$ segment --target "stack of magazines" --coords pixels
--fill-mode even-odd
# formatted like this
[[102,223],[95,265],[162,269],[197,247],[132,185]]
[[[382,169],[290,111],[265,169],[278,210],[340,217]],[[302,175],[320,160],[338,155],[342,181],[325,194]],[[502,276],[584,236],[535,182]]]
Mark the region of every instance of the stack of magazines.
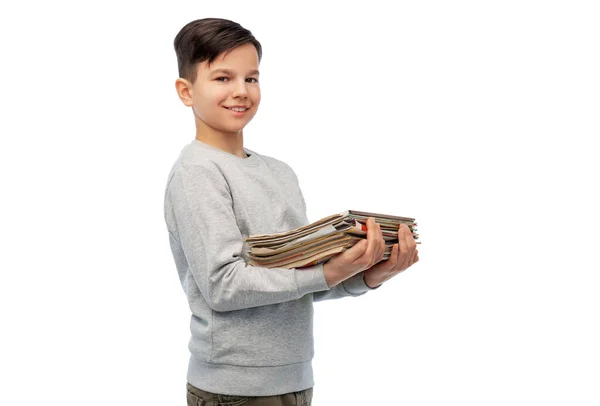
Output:
[[417,225],[414,218],[403,217],[351,210],[329,216],[307,225],[287,232],[273,234],[251,235],[245,239],[249,248],[247,252],[250,265],[271,268],[298,268],[311,266],[325,262],[333,256],[350,248],[358,242],[367,238],[366,220],[371,216],[380,226],[386,246],[383,260],[388,260],[394,244],[398,242],[398,232],[400,224],[406,224],[412,233],[414,239],[418,240],[415,226]]

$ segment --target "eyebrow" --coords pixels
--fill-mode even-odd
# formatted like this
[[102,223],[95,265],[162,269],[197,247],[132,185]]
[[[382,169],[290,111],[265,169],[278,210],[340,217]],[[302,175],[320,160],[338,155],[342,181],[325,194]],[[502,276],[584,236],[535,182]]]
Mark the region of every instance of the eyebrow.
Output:
[[[235,74],[234,73],[232,70],[226,69],[216,69],[210,73],[212,74],[210,75],[218,73],[223,73],[231,75]],[[259,75],[259,71],[257,70],[252,70],[247,73],[250,75]]]

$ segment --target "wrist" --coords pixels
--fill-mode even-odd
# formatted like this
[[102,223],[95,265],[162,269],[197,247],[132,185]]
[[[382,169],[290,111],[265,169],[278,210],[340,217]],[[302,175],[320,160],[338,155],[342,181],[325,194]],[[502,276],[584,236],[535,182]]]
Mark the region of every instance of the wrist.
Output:
[[336,276],[334,271],[332,270],[331,265],[329,262],[327,262],[323,264],[323,270],[326,282],[329,288],[332,288],[339,283],[338,279]]
[[375,289],[379,287],[382,283],[377,282],[369,280],[368,275],[369,274],[364,273],[363,276],[363,281],[364,281],[366,286],[370,289]]

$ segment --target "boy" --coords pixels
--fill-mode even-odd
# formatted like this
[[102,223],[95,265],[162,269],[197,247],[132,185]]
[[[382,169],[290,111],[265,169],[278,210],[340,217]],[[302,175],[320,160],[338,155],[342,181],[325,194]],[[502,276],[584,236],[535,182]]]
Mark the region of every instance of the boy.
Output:
[[254,116],[260,103],[259,64],[262,53],[261,45],[250,32],[234,22],[222,19],[202,19],[187,23],[174,39],[180,77],[176,81],[176,90],[180,100],[194,112],[197,137],[184,147],[169,174],[165,194],[164,214],[176,267],[192,313],[191,320],[190,359],[187,374],[187,405],[223,404],[248,405],[310,405],[312,397],[313,301],[363,295],[418,260],[415,242],[407,227],[399,229],[399,244],[395,246],[390,260],[382,262],[384,243],[380,228],[372,218],[367,221],[368,233],[365,241],[330,259],[327,263],[301,269],[268,269],[247,265],[244,238],[250,235],[282,232],[308,224],[305,202],[294,171],[283,162],[243,147],[243,129]]

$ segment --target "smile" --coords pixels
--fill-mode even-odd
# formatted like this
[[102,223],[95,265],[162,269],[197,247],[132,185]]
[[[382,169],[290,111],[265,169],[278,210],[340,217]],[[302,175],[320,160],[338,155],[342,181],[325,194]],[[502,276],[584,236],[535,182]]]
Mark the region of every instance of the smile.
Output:
[[226,109],[237,112],[244,112],[249,109],[248,108],[240,107],[225,107]]

